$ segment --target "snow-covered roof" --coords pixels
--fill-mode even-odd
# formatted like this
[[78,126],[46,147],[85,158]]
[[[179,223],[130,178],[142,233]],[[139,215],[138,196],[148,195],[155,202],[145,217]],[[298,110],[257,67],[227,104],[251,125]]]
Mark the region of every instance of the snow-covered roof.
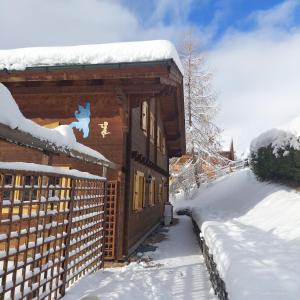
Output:
[[4,85],[0,83],[0,123],[8,126],[12,129],[17,129],[21,131],[29,134],[35,137],[55,145],[58,147],[75,150],[81,153],[95,158],[104,162],[110,162],[102,154],[84,145],[77,142],[74,134],[72,128],[67,125],[62,125],[57,127],[53,129],[49,129],[39,125],[36,123],[24,117],[14,99],[8,89]]
[[0,50],[0,69],[15,70],[24,70],[28,67],[51,66],[79,65],[96,64],[119,63],[150,62],[173,59],[183,75],[183,68],[176,49],[172,43],[166,40],[155,40],[153,41],[127,42],[119,43],[74,46],[58,47],[42,47],[26,48],[7,50]]
[[60,167],[56,167],[32,163],[16,162],[0,162],[0,169],[9,170],[27,171],[32,172],[41,172],[55,174],[70,176],[81,178],[102,180],[106,178],[98,176],[86,172],[82,172],[75,169],[68,170],[68,169]]

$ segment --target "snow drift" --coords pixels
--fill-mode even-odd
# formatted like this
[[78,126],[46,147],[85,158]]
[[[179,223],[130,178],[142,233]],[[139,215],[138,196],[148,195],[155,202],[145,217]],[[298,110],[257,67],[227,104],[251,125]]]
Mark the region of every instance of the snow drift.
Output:
[[232,174],[201,188],[194,200],[174,202],[176,207],[189,207],[192,211],[192,215],[201,230],[206,242],[212,253],[220,275],[225,281],[229,299],[234,300],[280,300],[285,299],[294,300],[299,299],[300,291],[300,262],[299,258],[300,248],[300,193],[292,189],[279,185],[258,181],[249,168]]

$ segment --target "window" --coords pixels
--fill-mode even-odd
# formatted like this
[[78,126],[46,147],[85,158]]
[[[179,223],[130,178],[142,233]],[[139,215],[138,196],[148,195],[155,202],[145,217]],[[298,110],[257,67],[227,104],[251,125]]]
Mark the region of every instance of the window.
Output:
[[153,144],[154,143],[155,135],[155,119],[153,114],[151,111],[150,116],[150,140]]
[[148,131],[147,133],[148,129],[148,121],[149,107],[147,101],[143,101],[142,103],[141,116],[141,126],[142,130],[147,137]]
[[156,191],[155,178],[152,177],[150,182],[149,191],[149,202],[150,206],[151,206],[155,205]]
[[165,203],[163,202],[168,201],[168,179],[166,178],[162,178],[162,186],[163,184],[162,193],[162,202]]
[[163,182],[161,182],[160,184],[159,182],[158,193],[158,199],[159,203],[162,203],[163,201]]
[[140,172],[141,171],[136,171],[134,175],[133,190],[133,210],[137,211],[140,210],[144,207],[145,203],[145,180],[144,173]]

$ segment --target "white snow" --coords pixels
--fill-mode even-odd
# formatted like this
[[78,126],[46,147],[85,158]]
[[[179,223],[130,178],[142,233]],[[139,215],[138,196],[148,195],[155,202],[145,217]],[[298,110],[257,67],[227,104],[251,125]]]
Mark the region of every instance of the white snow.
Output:
[[144,256],[152,257],[154,260],[148,265],[144,262],[138,263],[134,262],[124,267],[101,270],[84,278],[76,284],[66,293],[65,300],[77,299],[110,300],[115,299],[130,300],[134,299],[153,300],[174,300],[178,299],[201,300],[210,300],[217,299],[210,293],[211,287],[200,250],[194,235],[191,222],[189,218],[184,216],[179,218],[179,224],[170,227],[166,235],[167,239],[156,245],[159,247],[155,252],[147,252]]
[[[250,153],[256,154],[259,148],[265,147],[272,146],[274,155],[278,155],[278,149],[284,149],[288,146],[296,150],[300,150],[300,116],[289,123],[282,126],[265,131],[252,141],[250,147]],[[284,154],[287,155],[287,153]]]
[[72,65],[101,64],[116,63],[147,62],[171,59],[176,63],[183,75],[183,68],[177,52],[173,44],[166,40],[154,40],[150,41],[128,42],[92,45],[88,45],[61,47],[43,47],[27,48],[8,50],[0,50],[0,69],[15,70],[24,70],[28,67]]
[[106,179],[103,177],[97,176],[86,172],[82,172],[75,169],[73,169],[69,170],[64,168],[58,167],[54,167],[50,166],[31,163],[15,162],[0,162],[0,169],[11,170],[27,171],[36,172],[42,172],[71,176],[82,178],[102,180]]
[[96,151],[77,142],[74,134],[72,129],[67,125],[62,125],[57,127],[53,129],[49,129],[39,125],[32,121],[24,117],[15,101],[10,92],[4,85],[0,83],[0,123],[8,126],[13,129],[18,129],[33,136],[51,143],[63,148],[76,150],[80,152],[91,156],[104,161],[108,161],[102,154]]
[[203,185],[193,200],[181,201],[173,201],[177,208],[189,207],[192,211],[192,215],[198,224],[214,258],[220,275],[225,281],[230,300],[280,300],[285,299],[294,300],[299,299],[300,291],[300,262],[299,258],[300,248],[300,193],[292,189],[281,185],[258,181],[252,172],[247,168],[220,179],[207,185]]

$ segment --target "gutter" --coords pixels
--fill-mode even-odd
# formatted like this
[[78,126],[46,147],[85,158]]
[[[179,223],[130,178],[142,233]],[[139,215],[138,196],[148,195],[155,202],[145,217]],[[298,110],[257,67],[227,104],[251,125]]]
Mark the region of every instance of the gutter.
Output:
[[181,74],[180,70],[176,64],[173,59],[167,59],[165,60],[152,61],[138,62],[126,62],[114,63],[92,64],[69,64],[71,65],[66,64],[49,66],[40,66],[28,67],[24,70],[12,70],[4,69],[0,70],[0,72],[13,73],[31,71],[44,71],[48,72],[52,71],[69,70],[80,70],[103,69],[125,69],[129,67],[143,67],[164,65],[169,68],[173,65],[176,67],[177,71]]

